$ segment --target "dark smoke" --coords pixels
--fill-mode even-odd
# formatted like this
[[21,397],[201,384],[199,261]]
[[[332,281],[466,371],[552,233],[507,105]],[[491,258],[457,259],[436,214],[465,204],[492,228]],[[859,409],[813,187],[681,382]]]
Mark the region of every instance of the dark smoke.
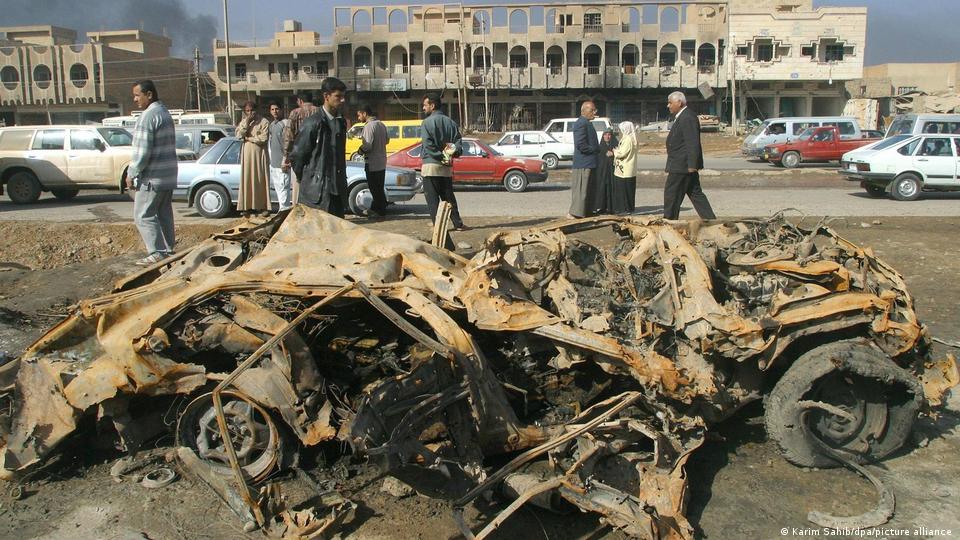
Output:
[[192,59],[194,47],[199,47],[202,54],[212,51],[212,40],[217,36],[217,19],[208,15],[192,15],[181,0],[3,0],[3,26],[36,25],[54,25],[77,30],[79,42],[85,41],[85,33],[89,31],[139,29],[169,37],[173,42],[172,55]]

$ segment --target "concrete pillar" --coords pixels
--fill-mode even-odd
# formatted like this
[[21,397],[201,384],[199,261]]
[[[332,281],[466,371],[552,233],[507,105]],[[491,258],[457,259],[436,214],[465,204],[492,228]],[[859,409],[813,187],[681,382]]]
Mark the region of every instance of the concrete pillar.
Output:
[[813,99],[812,94],[808,94],[804,101],[804,116],[812,116],[813,112]]
[[775,118],[779,118],[780,116],[781,97],[779,94],[775,94],[773,98],[774,100],[773,114],[772,117]]

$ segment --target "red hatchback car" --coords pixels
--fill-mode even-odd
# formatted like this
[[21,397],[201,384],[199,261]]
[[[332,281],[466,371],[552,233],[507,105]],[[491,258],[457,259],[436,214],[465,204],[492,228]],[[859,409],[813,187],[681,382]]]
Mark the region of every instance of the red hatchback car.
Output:
[[[524,192],[530,183],[547,181],[548,173],[545,163],[539,159],[507,157],[492,149],[484,143],[475,139],[463,139],[462,143],[463,151],[462,155],[454,160],[454,184],[487,184],[502,183],[509,192]],[[420,142],[390,155],[387,160],[387,166],[400,167],[414,169],[420,172],[422,164]]]

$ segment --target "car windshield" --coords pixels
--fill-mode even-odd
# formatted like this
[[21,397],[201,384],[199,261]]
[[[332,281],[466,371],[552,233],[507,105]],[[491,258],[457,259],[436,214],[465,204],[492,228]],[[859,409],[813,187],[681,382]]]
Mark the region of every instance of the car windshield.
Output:
[[478,149],[482,151],[486,151],[492,155],[499,156],[505,155],[491,147],[488,147],[477,142],[476,145]]
[[350,138],[357,138],[361,136],[364,125],[360,124],[355,124],[348,130],[347,137]]
[[197,161],[201,164],[215,164],[223,152],[228,145],[236,139],[232,139],[224,138],[219,141]]
[[891,137],[895,135],[906,134],[912,133],[915,120],[913,119],[901,119],[894,122],[887,131],[887,137]]
[[889,138],[883,140],[871,146],[871,149],[876,150],[882,150],[893,146],[899,143],[912,137],[912,135],[896,135]]
[[132,146],[132,135],[128,130],[121,128],[99,128],[98,131],[105,141],[111,146]]
[[766,128],[766,124],[761,124],[753,129],[750,134],[750,136],[759,136]]
[[547,143],[559,143],[559,140],[558,140],[551,135],[547,133],[543,132],[545,133],[541,133],[541,137],[543,137]]

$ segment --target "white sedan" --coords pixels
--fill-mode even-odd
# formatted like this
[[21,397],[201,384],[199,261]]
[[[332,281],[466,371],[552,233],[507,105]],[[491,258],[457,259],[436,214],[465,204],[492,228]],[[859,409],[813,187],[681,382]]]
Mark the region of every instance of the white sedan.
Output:
[[504,134],[497,143],[490,147],[507,156],[517,157],[536,158],[543,160],[549,169],[555,169],[560,161],[572,160],[575,146],[571,143],[562,143],[543,131],[512,131]]
[[917,199],[923,191],[949,191],[960,190],[960,135],[950,134],[925,134],[921,135],[897,135],[847,153],[842,157],[840,174],[852,181],[858,181],[870,196],[881,197],[888,193],[896,200],[908,201]]

